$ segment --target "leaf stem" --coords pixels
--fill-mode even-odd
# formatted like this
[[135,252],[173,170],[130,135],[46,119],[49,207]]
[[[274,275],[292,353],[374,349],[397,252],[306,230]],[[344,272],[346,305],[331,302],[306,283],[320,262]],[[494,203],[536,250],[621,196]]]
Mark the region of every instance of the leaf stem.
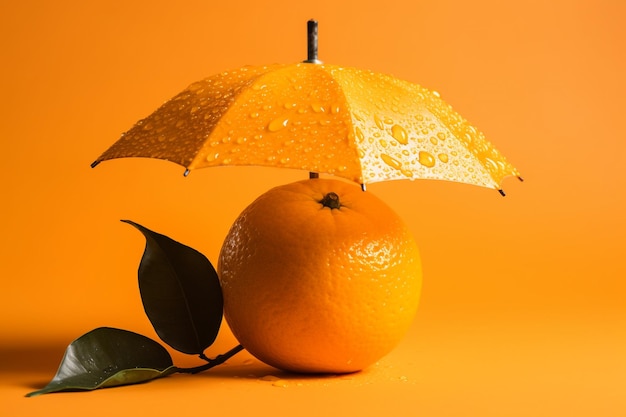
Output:
[[195,374],[209,369],[223,363],[244,349],[242,345],[238,345],[225,353],[220,355],[219,355],[213,359],[211,359],[205,356],[203,352],[199,357],[205,360],[209,363],[203,365],[191,368],[176,368],[176,372],[180,373]]

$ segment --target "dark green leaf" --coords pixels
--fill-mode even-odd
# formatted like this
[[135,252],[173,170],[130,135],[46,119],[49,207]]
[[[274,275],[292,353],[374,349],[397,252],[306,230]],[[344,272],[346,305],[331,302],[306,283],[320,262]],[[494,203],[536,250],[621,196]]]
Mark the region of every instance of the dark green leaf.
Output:
[[49,384],[40,390],[27,394],[28,397],[54,392],[70,390],[91,390],[99,388],[133,384],[147,381],[174,373],[178,370],[173,365],[171,357],[165,348],[155,341],[142,335],[124,330],[102,327],[91,331],[72,342],[68,347],[56,374]]
[[129,220],[122,220],[137,228],[146,237],[146,247],[139,268],[139,285],[144,309],[156,332],[163,341],[178,351],[189,354],[200,354],[215,341],[221,324],[223,312],[223,301],[221,288],[216,271],[208,259],[199,252]]

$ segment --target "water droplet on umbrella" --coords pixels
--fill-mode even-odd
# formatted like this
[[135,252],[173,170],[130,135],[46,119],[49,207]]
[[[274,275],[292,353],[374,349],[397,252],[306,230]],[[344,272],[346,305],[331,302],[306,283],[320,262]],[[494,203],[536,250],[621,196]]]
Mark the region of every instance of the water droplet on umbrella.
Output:
[[288,123],[289,119],[282,117],[280,117],[273,120],[267,125],[267,129],[271,132],[276,132],[286,127]]
[[251,118],[255,118],[259,117],[259,113],[257,112],[252,112],[251,114],[250,112],[250,116]]
[[432,94],[436,97],[440,98],[441,97],[440,93],[436,91],[432,91]]
[[365,137],[362,131],[359,127],[356,127],[355,130],[355,134],[360,144],[361,143],[362,143]]
[[382,130],[383,129],[385,128],[383,121],[378,115],[374,115],[374,120],[377,127]]
[[414,176],[414,172],[408,169],[401,169],[401,173],[406,177],[408,178],[412,178]]
[[433,145],[437,145],[438,143],[438,139],[436,137],[432,136],[430,137],[430,141]]
[[443,140],[447,139],[446,138],[446,137],[445,133],[441,132],[438,132],[437,135],[438,139]]
[[325,112],[325,108],[319,103],[311,103],[311,107],[314,112],[317,113],[321,113]]
[[341,108],[339,104],[333,104],[330,109],[332,114],[338,114],[340,112]]
[[214,161],[219,157],[219,153],[209,153],[206,158],[207,161],[210,162]]
[[388,146],[388,142],[384,139],[380,139],[379,141],[380,145],[384,148],[387,148]]
[[402,126],[396,124],[391,127],[392,137],[400,143],[404,145],[408,144],[408,135],[406,131]]
[[486,158],[485,160],[485,164],[488,170],[492,172],[498,170],[498,166],[496,162],[489,158]]
[[438,155],[439,160],[444,163],[447,163],[448,161],[448,155],[443,153],[442,153]]
[[429,153],[425,151],[420,151],[418,157],[419,163],[424,166],[430,168],[434,167],[435,163],[435,159],[432,154]]
[[143,126],[143,130],[146,130],[147,131],[152,129],[153,127],[153,126],[149,121],[147,124]]
[[386,154],[381,154],[381,159],[388,165],[395,169],[400,169],[402,166],[401,162],[394,158]]

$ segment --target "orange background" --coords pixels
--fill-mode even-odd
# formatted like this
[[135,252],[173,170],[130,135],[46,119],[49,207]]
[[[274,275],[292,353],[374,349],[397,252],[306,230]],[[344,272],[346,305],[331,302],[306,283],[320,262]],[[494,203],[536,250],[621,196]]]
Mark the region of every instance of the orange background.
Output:
[[[0,4],[1,106],[0,115],[2,206],[0,337],[0,415],[50,415],[50,410],[62,409],[64,415],[105,415],[142,409],[142,415],[186,415],[218,407],[232,415],[328,415],[523,416],[617,416],[626,414],[626,271],[623,260],[626,247],[626,144],[622,114],[626,108],[626,8],[621,1],[552,1],[508,2],[477,0],[462,2],[362,1],[348,7],[335,0],[308,2],[210,1],[25,1]],[[306,173],[266,168],[210,168],[183,177],[183,168],[163,161],[128,159],[106,162],[93,170],[88,165],[129,127],[192,82],[220,71],[248,64],[301,61],[306,58],[306,20],[313,17],[320,21],[320,57],[324,62],[385,72],[438,91],[455,109],[480,128],[527,180],[522,184],[511,178],[504,182],[505,199],[490,189],[434,181],[394,182],[369,185],[367,190],[383,198],[407,221],[421,247],[425,277],[422,302],[412,331],[396,350],[366,372],[339,378],[300,378],[278,372],[241,354],[229,364],[197,376],[176,376],[142,385],[78,394],[59,394],[27,399],[22,395],[45,384],[53,375],[67,343],[99,325],[119,327],[156,337],[142,310],[135,275],[144,244],[143,236],[119,219],[131,219],[197,249],[214,261],[230,224],[246,205],[268,188],[306,177]],[[226,329],[207,355],[222,353],[236,343]],[[178,365],[197,362],[176,355]],[[273,382],[267,375],[283,378],[287,385]]]

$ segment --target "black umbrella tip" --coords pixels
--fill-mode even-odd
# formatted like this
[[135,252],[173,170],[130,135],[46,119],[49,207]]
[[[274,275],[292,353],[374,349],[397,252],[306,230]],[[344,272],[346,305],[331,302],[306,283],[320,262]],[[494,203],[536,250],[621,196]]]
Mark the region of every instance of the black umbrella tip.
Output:
[[92,167],[90,168],[95,168],[101,161],[99,160],[95,160],[97,161],[92,162],[90,166]]
[[312,63],[319,64],[322,62],[318,58],[318,21],[314,19],[309,19],[307,23],[307,59],[304,63]]

